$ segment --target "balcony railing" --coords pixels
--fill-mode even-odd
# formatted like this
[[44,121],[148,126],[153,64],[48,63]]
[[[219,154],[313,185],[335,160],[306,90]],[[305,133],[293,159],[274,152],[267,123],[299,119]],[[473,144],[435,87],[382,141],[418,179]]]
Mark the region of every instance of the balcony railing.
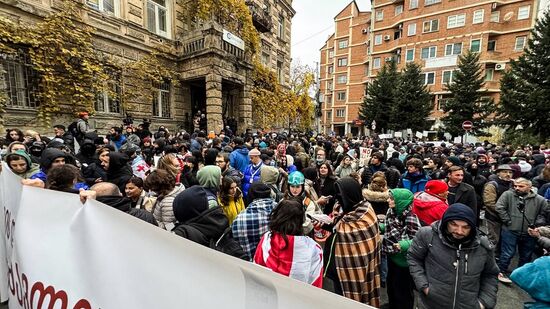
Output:
[[231,44],[223,39],[223,28],[215,22],[205,24],[202,28],[193,31],[187,32],[178,40],[180,47],[181,56],[186,58],[198,56],[203,53],[208,53],[212,52],[219,53],[225,58],[235,58],[239,60],[248,60],[247,53],[243,50]]
[[262,8],[257,4],[252,1],[245,1],[250,10],[252,17],[254,25],[259,32],[263,33],[272,31],[273,23],[270,14],[266,10]]

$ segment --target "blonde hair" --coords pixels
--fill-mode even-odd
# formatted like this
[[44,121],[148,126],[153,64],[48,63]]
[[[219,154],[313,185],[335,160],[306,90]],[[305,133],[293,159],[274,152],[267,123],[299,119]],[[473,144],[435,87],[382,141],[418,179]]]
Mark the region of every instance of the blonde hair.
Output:
[[181,171],[180,169],[173,164],[173,160],[177,158],[175,154],[171,153],[169,153],[160,158],[158,162],[157,168],[160,169],[165,170],[174,176],[174,177],[178,175]]

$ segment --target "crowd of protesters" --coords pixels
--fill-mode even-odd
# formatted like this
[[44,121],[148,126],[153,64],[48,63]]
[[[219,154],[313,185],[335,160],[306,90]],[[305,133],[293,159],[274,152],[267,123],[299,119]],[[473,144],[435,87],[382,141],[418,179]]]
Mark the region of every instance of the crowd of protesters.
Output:
[[[514,148],[487,142],[471,144],[436,143],[399,139],[381,140],[375,137],[349,138],[301,133],[245,132],[237,136],[229,126],[220,132],[195,131],[171,133],[162,125],[153,133],[147,120],[138,126],[112,127],[107,136],[100,136],[89,128],[87,113],[81,113],[79,120],[69,126],[54,125],[52,139],[34,132],[9,129],[3,142],[3,159],[11,170],[22,179],[23,184],[76,194],[83,200],[94,199],[169,232],[224,253],[259,264],[276,272],[375,307],[380,307],[381,288],[386,287],[390,308],[414,308],[416,290],[419,308],[495,308],[498,282],[509,284],[513,281],[531,294],[534,308],[550,307],[550,257],[544,257],[550,249],[550,150],[543,145]],[[516,248],[519,252],[518,269],[509,277]]]

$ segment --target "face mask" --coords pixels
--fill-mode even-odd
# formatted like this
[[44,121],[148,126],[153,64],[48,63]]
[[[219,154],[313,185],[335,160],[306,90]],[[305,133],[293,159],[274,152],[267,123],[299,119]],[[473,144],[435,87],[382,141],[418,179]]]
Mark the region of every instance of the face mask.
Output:
[[320,165],[321,164],[325,161],[322,159],[316,159],[316,163]]

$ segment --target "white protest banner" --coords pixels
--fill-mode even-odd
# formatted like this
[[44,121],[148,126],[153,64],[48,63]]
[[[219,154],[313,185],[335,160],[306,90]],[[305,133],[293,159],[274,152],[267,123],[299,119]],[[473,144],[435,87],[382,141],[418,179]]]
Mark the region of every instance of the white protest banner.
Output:
[[422,132],[418,132],[418,130],[415,135],[418,139],[419,137],[419,139],[423,137],[423,136]]
[[20,179],[5,168],[0,175],[1,198],[4,210],[2,222],[9,222],[9,228],[2,230],[2,241],[6,246],[6,260],[2,260],[3,267],[7,269],[9,309],[69,308],[76,309],[99,308],[103,309],[198,308],[250,309],[307,308],[371,308],[323,290],[272,272],[257,265],[237,259],[194,243],[144,222],[113,208],[92,200],[82,205],[77,194],[64,193],[26,186],[21,188]]
[[402,132],[395,132],[394,135],[394,137],[398,138],[402,138]]
[[366,166],[368,166],[369,161],[371,156],[372,150],[372,148],[360,147],[360,164],[359,164],[361,167]]
[[391,139],[392,137],[392,135],[390,134],[380,134],[379,137],[381,139]]

